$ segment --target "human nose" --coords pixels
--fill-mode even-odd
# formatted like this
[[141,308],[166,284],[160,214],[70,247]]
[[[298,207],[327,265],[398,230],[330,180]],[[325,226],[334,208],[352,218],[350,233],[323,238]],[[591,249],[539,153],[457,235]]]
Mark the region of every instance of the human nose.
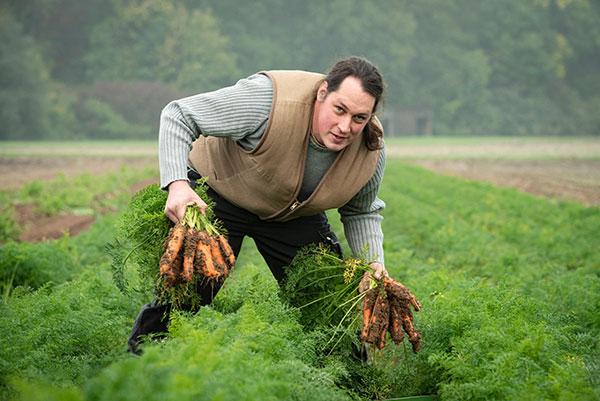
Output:
[[338,123],[338,127],[339,127],[341,133],[348,133],[350,132],[351,122],[351,117],[349,116],[344,116],[342,117],[341,117]]

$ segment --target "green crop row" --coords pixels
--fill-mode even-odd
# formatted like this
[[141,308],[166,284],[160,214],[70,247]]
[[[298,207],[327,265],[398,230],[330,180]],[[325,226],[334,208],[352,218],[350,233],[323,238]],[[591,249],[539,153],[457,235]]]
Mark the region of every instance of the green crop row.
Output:
[[131,198],[131,188],[135,183],[157,177],[157,170],[152,168],[138,169],[123,166],[118,169],[99,176],[84,173],[68,179],[63,173],[59,173],[56,179],[48,181],[40,180],[35,180],[26,184],[20,190],[0,190],[0,243],[17,239],[23,227],[18,227],[15,204],[34,204],[36,211],[44,215],[56,215],[66,213],[101,215],[107,212],[114,212],[123,208]]
[[[490,185],[437,175],[420,168],[390,162],[381,195],[387,203],[384,222],[386,264],[391,274],[407,284],[422,301],[424,309],[419,317],[426,343],[418,359],[423,363],[420,376],[434,376],[435,390],[445,399],[596,399],[600,394],[600,253],[597,248],[600,241],[600,210],[565,202],[554,202]],[[420,389],[417,393],[429,392],[433,389]]]
[[109,214],[94,223],[89,230],[72,239],[67,236],[60,239],[33,243],[10,241],[0,247],[0,294],[4,300],[8,299],[12,290],[17,287],[35,289],[45,286],[53,286],[72,279],[81,272],[84,267],[92,266],[110,261],[110,257],[106,252],[106,243],[114,238],[115,233],[114,226],[117,215]]
[[[279,289],[251,242],[245,244],[233,278],[215,299],[215,303],[194,315],[182,314],[175,316],[168,339],[147,345],[141,358],[125,354],[126,337],[141,304],[150,300],[135,292],[125,297],[111,281],[109,261],[102,248],[116,234],[108,219],[93,225],[94,234],[66,240],[78,255],[71,281],[35,290],[16,289],[11,297],[0,303],[0,396],[20,400],[64,399],[77,400],[186,400],[381,399],[435,394],[442,400],[594,400],[600,398],[600,258],[598,254],[600,210],[563,202],[554,202],[486,184],[435,175],[423,169],[390,162],[380,196],[387,202],[384,218],[386,264],[391,276],[406,284],[422,303],[423,310],[415,314],[415,325],[423,334],[423,349],[415,356],[406,345],[398,348],[391,343],[381,351],[374,352],[368,365],[343,354],[323,354],[327,333],[301,326],[298,312],[284,303],[278,295]],[[334,214],[330,214],[334,228],[342,230]]]

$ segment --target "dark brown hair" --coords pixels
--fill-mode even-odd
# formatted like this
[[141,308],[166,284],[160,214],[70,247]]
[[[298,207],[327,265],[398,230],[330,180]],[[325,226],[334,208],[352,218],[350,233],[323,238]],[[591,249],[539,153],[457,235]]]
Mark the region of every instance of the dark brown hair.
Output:
[[[372,113],[375,113],[376,109],[383,97],[385,86],[382,76],[377,67],[365,58],[357,56],[350,57],[338,60],[331,68],[324,79],[327,83],[327,95],[332,92],[337,91],[342,82],[349,76],[355,77],[360,80],[363,90],[374,97],[375,101]],[[380,126],[375,123],[372,117],[363,130],[363,137],[365,145],[369,150],[376,150],[381,148],[383,132]]]

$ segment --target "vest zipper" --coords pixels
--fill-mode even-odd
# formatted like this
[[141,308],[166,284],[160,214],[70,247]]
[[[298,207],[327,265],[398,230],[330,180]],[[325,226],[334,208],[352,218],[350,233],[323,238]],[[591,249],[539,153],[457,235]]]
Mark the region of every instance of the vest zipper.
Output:
[[300,204],[301,203],[297,200],[295,200],[293,204],[289,207],[290,211],[294,211]]

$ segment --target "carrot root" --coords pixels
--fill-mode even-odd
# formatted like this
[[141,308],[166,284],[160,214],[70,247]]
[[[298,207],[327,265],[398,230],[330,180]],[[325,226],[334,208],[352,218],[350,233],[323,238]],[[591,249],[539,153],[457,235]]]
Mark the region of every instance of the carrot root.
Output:
[[385,345],[385,339],[388,328],[389,322],[390,307],[388,298],[380,293],[376,299],[371,318],[366,342],[373,344],[381,350]]
[[227,239],[222,235],[217,236],[219,243],[223,255],[228,266],[229,270],[232,270],[235,264],[235,256],[233,250],[230,245]]
[[363,325],[360,336],[362,343],[364,343],[367,339],[370,325],[371,317],[373,313],[373,309],[378,296],[377,289],[374,288],[367,291],[364,298],[363,303]]
[[189,283],[192,279],[194,275],[194,259],[196,252],[197,244],[199,240],[196,228],[190,227],[186,233],[184,245],[184,251],[182,267],[182,274],[183,282]]
[[166,243],[165,251],[159,262],[159,271],[166,287],[174,286],[177,276],[177,270],[175,263],[181,250],[184,239],[186,228],[181,224],[177,224],[169,230],[169,232]]
[[196,252],[197,256],[200,260],[200,270],[203,276],[207,278],[213,278],[219,275],[218,271],[216,270],[213,262],[209,236],[205,230],[199,231],[199,239]]

